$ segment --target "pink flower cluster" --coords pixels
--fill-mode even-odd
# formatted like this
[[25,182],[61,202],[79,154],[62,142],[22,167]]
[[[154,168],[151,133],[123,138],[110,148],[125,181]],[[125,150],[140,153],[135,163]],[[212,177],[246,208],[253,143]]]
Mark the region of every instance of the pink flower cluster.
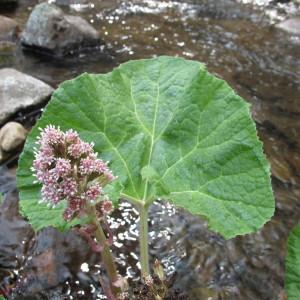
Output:
[[103,186],[111,181],[115,178],[109,169],[106,163],[99,159],[93,149],[94,144],[84,142],[80,139],[78,133],[72,129],[64,132],[52,125],[48,125],[45,129],[42,130],[37,142],[39,148],[35,153],[35,158],[32,169],[37,179],[42,185],[42,196],[43,200],[53,206],[57,205],[61,201],[66,198],[68,205],[64,213],[64,218],[68,221],[84,213],[85,204],[89,201],[96,201],[99,197],[103,195]]

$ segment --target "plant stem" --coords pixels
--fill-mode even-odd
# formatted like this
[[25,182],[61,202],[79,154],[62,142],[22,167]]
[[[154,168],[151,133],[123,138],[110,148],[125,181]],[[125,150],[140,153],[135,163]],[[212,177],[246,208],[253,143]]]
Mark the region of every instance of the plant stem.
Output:
[[140,258],[141,270],[142,276],[146,276],[150,274],[149,267],[149,258],[148,237],[148,208],[146,205],[142,205],[141,207],[140,205],[140,235],[139,239],[140,243]]
[[112,291],[115,295],[119,292],[119,288],[116,287],[112,284],[118,280],[118,274],[113,255],[111,252],[107,242],[107,239],[101,225],[97,219],[95,206],[91,206],[90,208],[92,220],[92,225],[93,223],[96,227],[95,236],[100,245],[103,247],[101,254],[102,259],[110,282]]

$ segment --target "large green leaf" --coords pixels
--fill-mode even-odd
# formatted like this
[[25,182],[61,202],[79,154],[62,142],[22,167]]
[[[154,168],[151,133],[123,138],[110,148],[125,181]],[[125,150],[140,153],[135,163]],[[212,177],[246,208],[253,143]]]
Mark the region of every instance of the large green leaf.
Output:
[[298,224],[292,231],[289,236],[288,241],[288,251],[286,259],[286,273],[285,284],[288,295],[288,300],[300,300],[300,224]]
[[[234,92],[225,82],[209,74],[201,63],[177,58],[161,57],[153,59],[133,61],[124,64],[110,73],[102,75],[84,74],[75,79],[63,83],[54,94],[41,119],[28,137],[20,162],[18,174],[18,183],[21,194],[23,211],[37,228],[48,225],[62,226],[62,219],[53,216],[57,213],[52,212],[44,207],[36,206],[39,196],[39,186],[33,183],[33,178],[29,169],[33,159],[32,149],[38,132],[37,127],[44,127],[48,124],[58,125],[64,130],[73,128],[79,132],[82,139],[95,142],[95,147],[103,159],[110,161],[110,167],[119,178],[118,183],[123,186],[121,196],[134,201],[150,202],[159,197],[171,200],[176,206],[184,208],[194,214],[200,214],[208,220],[210,228],[229,238],[239,234],[249,233],[260,227],[273,215],[274,204],[269,175],[269,166],[262,152],[262,146],[257,137],[255,127],[249,112],[249,105],[238,96]],[[33,214],[39,211],[40,221],[36,220]],[[49,218],[44,221],[45,211]]]

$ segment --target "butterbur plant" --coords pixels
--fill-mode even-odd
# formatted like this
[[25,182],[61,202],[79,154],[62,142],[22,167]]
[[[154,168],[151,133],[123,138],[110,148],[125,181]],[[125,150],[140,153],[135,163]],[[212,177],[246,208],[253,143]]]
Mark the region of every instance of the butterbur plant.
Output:
[[[43,202],[47,203],[50,207],[54,207],[64,200],[66,201],[66,206],[63,213],[63,217],[66,222],[70,222],[76,218],[81,219],[86,216],[89,220],[89,225],[77,231],[89,241],[93,249],[102,253],[102,257],[111,283],[111,288],[117,290],[116,284],[120,279],[113,260],[105,234],[99,221],[101,220],[105,222],[106,215],[112,211],[112,204],[103,191],[104,186],[115,179],[115,178],[105,162],[97,158],[97,154],[93,150],[93,144],[86,143],[80,139],[78,133],[71,129],[64,133],[58,128],[50,125],[41,131],[41,135],[38,138],[37,143],[39,147],[35,152],[35,157],[33,164],[32,171],[38,182],[42,184],[41,194]],[[94,236],[98,242],[98,244],[93,241]]]
[[[272,217],[274,210],[274,201],[270,183],[269,166],[264,156],[261,143],[257,137],[255,125],[250,116],[248,104],[242,99],[223,81],[211,75],[202,64],[180,58],[160,57],[152,59],[133,61],[123,64],[110,73],[97,75],[85,74],[62,84],[53,95],[42,116],[29,136],[19,163],[18,178],[22,211],[36,230],[48,226],[54,226],[63,231],[77,224],[82,232],[92,224],[101,229],[102,216],[97,214],[99,205],[109,204],[108,199],[116,204],[119,198],[125,199],[135,206],[140,216],[139,226],[141,274],[147,284],[153,279],[153,266],[149,266],[148,235],[149,208],[156,199],[164,199],[192,213],[204,217],[207,221],[209,228],[227,238],[255,231]],[[38,127],[43,129],[39,142],[40,149],[35,156],[33,152],[34,144],[40,134]],[[57,143],[49,142],[48,136],[52,132]],[[102,250],[102,242],[98,239],[95,231],[93,237],[97,238]],[[32,165],[38,182],[30,169]],[[153,293],[159,288],[151,286]],[[39,203],[41,199],[46,200],[44,204]]]

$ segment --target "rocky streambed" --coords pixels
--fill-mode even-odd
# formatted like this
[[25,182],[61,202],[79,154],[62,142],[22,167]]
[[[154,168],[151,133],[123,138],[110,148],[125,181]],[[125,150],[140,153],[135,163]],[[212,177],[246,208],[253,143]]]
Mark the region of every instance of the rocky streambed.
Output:
[[[51,228],[42,230],[36,234],[18,212],[18,196],[15,187],[15,170],[19,153],[27,133],[58,84],[83,72],[104,73],[126,60],[165,55],[177,55],[204,62],[210,71],[228,81],[237,92],[252,104],[252,114],[257,123],[258,134],[263,142],[265,152],[271,164],[273,188],[276,199],[276,212],[271,221],[257,233],[227,241],[208,230],[204,221],[164,203],[155,203],[150,211],[153,219],[150,225],[151,247],[151,256],[161,260],[172,279],[172,290],[181,289],[180,296],[192,299],[286,299],[284,288],[284,261],[287,237],[290,230],[300,219],[300,99],[299,6],[296,1],[207,1],[203,0],[179,1],[134,0],[128,1],[64,0],[48,1],[57,6],[49,6],[45,1],[37,7],[39,1],[31,0],[7,1],[0,0],[0,142],[1,154],[0,189],[5,195],[0,211],[0,291],[10,299],[103,299],[97,278],[102,266],[97,257],[80,238],[73,233],[61,233]],[[115,235],[114,246],[122,270],[134,283],[138,273],[137,246],[137,214],[127,203],[123,203],[111,220]]]

